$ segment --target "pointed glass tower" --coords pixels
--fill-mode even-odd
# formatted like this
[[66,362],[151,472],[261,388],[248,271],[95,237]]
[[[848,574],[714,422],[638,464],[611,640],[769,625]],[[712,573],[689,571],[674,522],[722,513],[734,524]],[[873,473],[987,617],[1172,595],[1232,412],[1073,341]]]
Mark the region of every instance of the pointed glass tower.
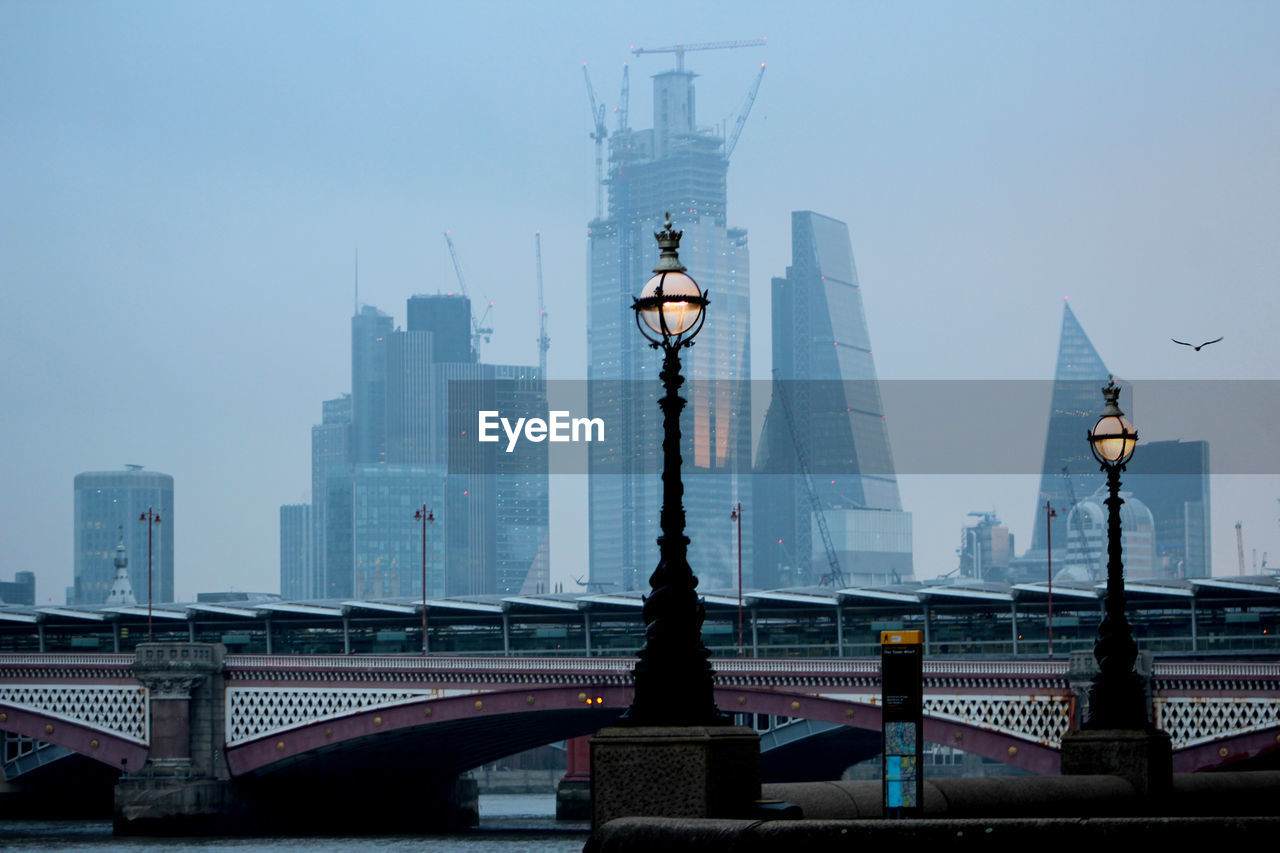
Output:
[[[753,476],[754,542],[754,584],[764,588],[823,584],[876,585],[909,579],[912,575],[911,516],[902,510],[865,315],[847,227],[843,222],[809,211],[792,212],[792,262],[785,277],[772,279],[772,349],[775,381]],[[838,567],[833,566],[823,534],[824,524]]]
[[[1068,304],[1065,303],[1051,402],[1051,409],[1030,551],[1023,558],[1041,565],[1039,576],[1043,576],[1048,532],[1045,523],[1045,503],[1050,502],[1058,514],[1051,522],[1055,575],[1059,566],[1067,569],[1068,514],[1072,506],[1092,495],[1105,481],[1090,453],[1086,435],[1097,419],[1102,405],[1099,389],[1108,381],[1109,372]],[[1122,401],[1122,408],[1132,416],[1131,400]]]

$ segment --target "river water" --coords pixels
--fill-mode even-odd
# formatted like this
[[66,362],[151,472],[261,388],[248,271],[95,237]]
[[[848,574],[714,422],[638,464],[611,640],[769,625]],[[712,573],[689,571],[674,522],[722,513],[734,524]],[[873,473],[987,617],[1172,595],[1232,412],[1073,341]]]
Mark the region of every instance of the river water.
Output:
[[314,853],[338,853],[342,851],[372,851],[432,853],[580,853],[589,828],[587,824],[555,821],[555,794],[491,795],[480,796],[480,827],[465,832],[443,835],[277,838],[116,838],[108,821],[0,821],[0,849],[7,851],[52,851],[104,853],[108,851],[177,850],[239,851],[243,853],[279,853],[283,851],[310,851]]

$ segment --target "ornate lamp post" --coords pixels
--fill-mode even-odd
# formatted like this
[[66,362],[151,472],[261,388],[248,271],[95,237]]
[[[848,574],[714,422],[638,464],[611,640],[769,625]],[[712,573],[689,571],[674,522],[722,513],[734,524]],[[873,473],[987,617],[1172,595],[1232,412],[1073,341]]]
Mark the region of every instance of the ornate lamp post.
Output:
[[1148,729],[1144,688],[1141,678],[1134,670],[1137,648],[1126,616],[1122,554],[1120,508],[1124,502],[1119,495],[1121,473],[1132,456],[1137,442],[1137,432],[1118,407],[1119,388],[1112,378],[1102,391],[1105,402],[1104,412],[1088,436],[1093,454],[1106,474],[1109,495],[1105,502],[1108,509],[1108,554],[1105,611],[1094,653],[1100,668],[1090,689],[1089,719],[1085,727],[1095,729]]
[[421,570],[422,616],[421,620],[422,640],[422,654],[425,658],[428,653],[427,626],[427,595],[426,572],[427,544],[427,523],[435,521],[433,513],[424,503],[420,508],[415,511],[414,518],[422,522],[422,553]]
[[691,344],[705,321],[706,296],[679,261],[678,248],[682,232],[674,230],[668,213],[663,229],[654,236],[662,250],[653,275],[633,304],[639,329],[654,349],[661,348],[665,356],[660,377],[666,394],[659,400],[664,426],[663,501],[661,511],[660,562],[649,579],[651,590],[642,611],[647,626],[645,643],[634,671],[635,697],[620,721],[626,725],[697,726],[726,724],[729,720],[715,708],[709,653],[700,637],[706,609],[696,593],[697,580],[688,562],[680,449],[680,414],[686,402],[678,392],[684,380],[680,373],[680,351]]

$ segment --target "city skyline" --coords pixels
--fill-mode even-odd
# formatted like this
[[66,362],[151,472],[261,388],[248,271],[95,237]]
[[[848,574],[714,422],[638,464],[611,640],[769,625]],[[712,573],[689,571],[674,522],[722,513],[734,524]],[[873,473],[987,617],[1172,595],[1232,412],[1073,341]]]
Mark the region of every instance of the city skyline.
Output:
[[[847,222],[868,294],[880,379],[1048,379],[1060,300],[1066,295],[1109,365],[1127,379],[1271,379],[1280,346],[1272,334],[1280,171],[1274,146],[1280,122],[1271,88],[1280,64],[1271,41],[1280,10],[1246,3],[1221,9],[1153,4],[866,8],[811,4],[791,15],[737,4],[600,16],[593,6],[502,12],[402,6],[296,14],[244,5],[241,13],[140,3],[104,8],[52,3],[4,8],[1,113],[12,130],[0,144],[5,244],[0,271],[9,305],[0,339],[6,364],[0,516],[12,571],[36,571],[38,602],[60,601],[72,578],[72,476],[137,460],[174,475],[183,492],[175,560],[176,598],[215,588],[253,589],[277,575],[278,507],[308,499],[306,431],[316,422],[315,404],[345,389],[350,365],[335,341],[346,337],[357,249],[362,299],[376,305],[457,287],[441,232],[451,229],[473,294],[496,302],[487,360],[532,364],[537,355],[533,232],[542,230],[553,378],[583,378],[587,347],[582,225],[594,210],[594,157],[580,64],[586,60],[607,107],[617,106],[622,61],[630,61],[635,115],[648,110],[645,77],[671,69],[671,56],[632,57],[626,47],[769,36],[768,47],[688,55],[708,125],[731,124],[762,62],[769,67],[729,170],[731,219],[752,235],[752,364],[756,379],[769,379],[767,280],[786,269],[790,210],[816,209]],[[1021,543],[1031,542],[1037,476],[965,482],[898,472],[903,505],[914,516],[918,576],[953,568],[956,532],[968,511],[995,507]],[[1245,552],[1278,552],[1277,478],[1263,459],[1258,476],[1214,479],[1214,570],[1234,573],[1234,521],[1244,519]],[[553,482],[553,580],[569,583],[586,570],[570,543],[586,503],[584,483]],[[1225,334],[1225,341],[1196,354],[1168,338],[1207,340]],[[1276,406],[1264,400],[1246,429],[1265,428]],[[1136,421],[1144,440],[1200,437],[1143,432],[1142,404]]]

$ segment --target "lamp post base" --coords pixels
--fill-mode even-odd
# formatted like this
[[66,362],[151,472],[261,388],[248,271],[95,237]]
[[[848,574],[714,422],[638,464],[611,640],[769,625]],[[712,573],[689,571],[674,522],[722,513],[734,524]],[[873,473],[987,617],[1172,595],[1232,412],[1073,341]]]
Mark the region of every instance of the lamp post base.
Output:
[[734,818],[748,815],[761,795],[761,778],[759,736],[752,728],[739,726],[632,726],[601,729],[590,741],[592,821],[593,829],[617,817],[647,816],[701,818]]
[[1133,785],[1135,793],[1142,795],[1157,795],[1168,793],[1172,788],[1171,737],[1163,731],[1152,729],[1091,729],[1069,732],[1063,736],[1061,748],[1061,775],[1108,775],[1121,777]]

